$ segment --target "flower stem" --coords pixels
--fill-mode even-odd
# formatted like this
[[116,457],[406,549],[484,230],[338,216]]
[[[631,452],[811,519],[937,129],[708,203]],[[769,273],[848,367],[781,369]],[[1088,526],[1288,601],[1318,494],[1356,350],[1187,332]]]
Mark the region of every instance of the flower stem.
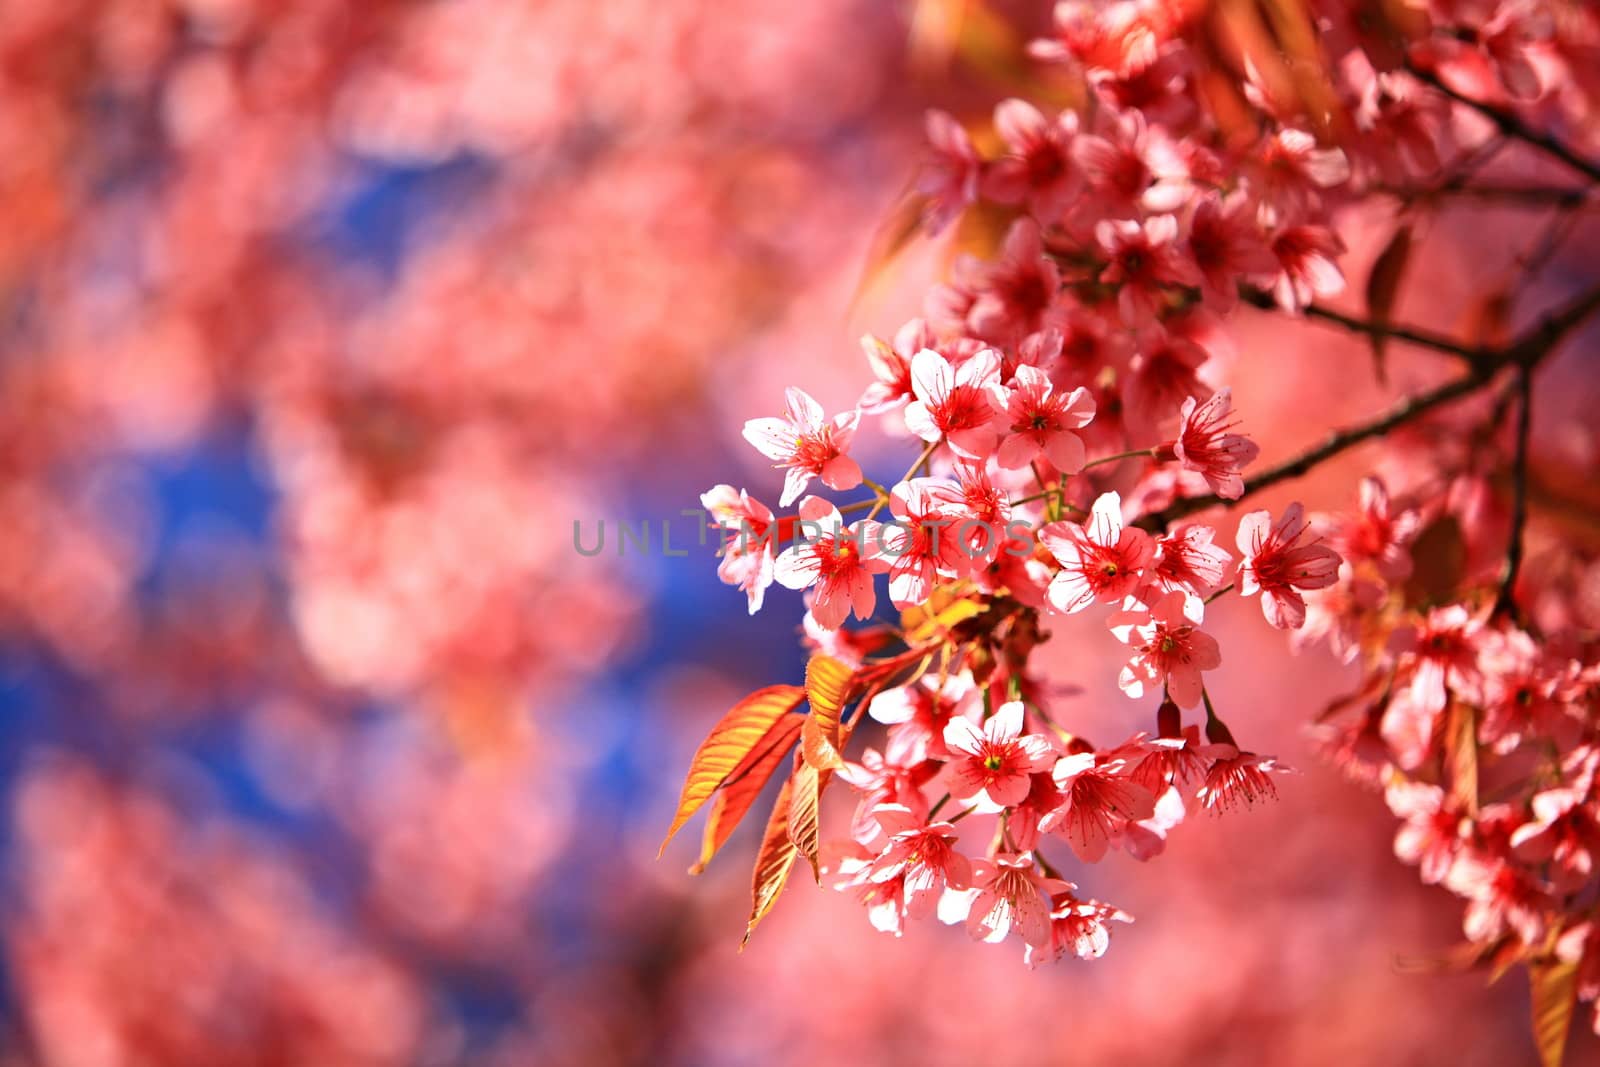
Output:
[[1083,466],[1085,470],[1095,467],[1141,456],[1154,458],[1156,454],[1156,449],[1147,448],[1131,450],[1106,456],[1088,462]]

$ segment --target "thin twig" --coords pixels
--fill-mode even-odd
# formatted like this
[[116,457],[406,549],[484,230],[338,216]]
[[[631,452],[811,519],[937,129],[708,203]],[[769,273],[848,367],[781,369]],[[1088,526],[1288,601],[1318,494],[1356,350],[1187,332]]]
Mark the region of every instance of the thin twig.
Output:
[[1562,162],[1593,181],[1600,182],[1600,165],[1579,155],[1553,136],[1530,127],[1510,111],[1465,95],[1448,86],[1433,72],[1408,64],[1408,70],[1414,76],[1451,99],[1480,113],[1493,122],[1503,135],[1515,138]]
[[1141,519],[1139,525],[1147,529],[1164,529],[1175,520],[1214,506],[1234,506],[1243,500],[1280,482],[1301,476],[1322,462],[1362,442],[1382,435],[1443,404],[1474,392],[1483,385],[1486,376],[1483,372],[1475,371],[1434,389],[1408,398],[1373,420],[1332,433],[1324,442],[1256,475],[1245,482],[1243,493],[1231,501],[1214,494],[1183,498]]
[[1083,468],[1085,470],[1102,465],[1118,462],[1123,460],[1142,456],[1148,458],[1154,456],[1155,450],[1146,448],[1144,449],[1136,449],[1105,456],[1086,462]]
[[1596,198],[1590,189],[1529,184],[1493,183],[1448,184],[1435,189],[1385,185],[1376,190],[1409,201],[1447,197],[1535,209],[1554,208],[1572,210],[1588,206],[1600,208],[1600,198]]
[[[1348,330],[1369,336],[1386,338],[1453,355],[1475,367],[1494,358],[1494,350],[1465,345],[1444,336],[1415,328],[1391,324],[1381,324],[1358,318],[1318,304],[1310,304],[1300,309],[1306,317],[1336,324]],[[1264,290],[1246,286],[1240,288],[1241,299],[1252,306],[1266,310],[1276,310],[1278,306],[1272,295]]]
[[[895,484],[898,485],[911,479],[922,465],[928,460],[941,442],[935,441],[927,444],[921,453],[904,474]],[[883,506],[890,501],[890,491],[873,483],[868,482],[878,495],[877,501],[867,515],[867,521],[874,519]]]
[[1332,433],[1324,442],[1246,480],[1243,493],[1231,501],[1214,494],[1183,498],[1140,519],[1137,525],[1148,530],[1164,529],[1177,519],[1214,506],[1233,507],[1245,499],[1275,484],[1303,475],[1322,462],[1362,442],[1384,434],[1451,400],[1473,393],[1491,380],[1500,369],[1513,366],[1530,373],[1566,336],[1600,308],[1600,286],[1576,297],[1562,308],[1548,315],[1505,349],[1488,349],[1475,360],[1472,372],[1425,393],[1404,400],[1373,420]]
[[1513,498],[1510,535],[1503,574],[1494,608],[1494,615],[1519,622],[1518,611],[1514,595],[1514,590],[1524,553],[1524,532],[1526,521],[1528,482],[1528,455],[1531,430],[1532,388],[1533,371],[1531,365],[1521,365],[1517,371],[1518,415],[1512,475]]

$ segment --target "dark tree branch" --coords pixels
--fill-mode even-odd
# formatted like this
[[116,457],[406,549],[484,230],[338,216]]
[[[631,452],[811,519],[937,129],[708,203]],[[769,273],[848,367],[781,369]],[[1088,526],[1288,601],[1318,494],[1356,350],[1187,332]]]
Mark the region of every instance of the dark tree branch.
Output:
[[[1386,338],[1445,353],[1463,360],[1473,366],[1484,365],[1494,360],[1496,353],[1493,349],[1464,345],[1442,335],[1415,328],[1392,324],[1379,324],[1316,304],[1309,304],[1301,310],[1306,317],[1338,325],[1350,331],[1368,336]],[[1240,289],[1241,299],[1252,306],[1265,310],[1275,310],[1278,306],[1270,293],[1257,288],[1245,286]]]
[[1503,368],[1514,367],[1531,380],[1533,369],[1572,331],[1600,308],[1600,286],[1580,295],[1547,316],[1504,349],[1485,349],[1471,356],[1472,371],[1430,391],[1410,397],[1370,421],[1334,432],[1322,443],[1246,480],[1243,495],[1231,501],[1214,494],[1183,498],[1138,520],[1138,525],[1149,530],[1162,530],[1178,519],[1217,506],[1234,507],[1247,498],[1278,483],[1304,475],[1320,463],[1360,443],[1385,434],[1450,401],[1477,392]]
[[1494,615],[1518,622],[1519,618],[1514,592],[1524,553],[1524,532],[1526,521],[1528,486],[1528,455],[1531,432],[1532,384],[1533,371],[1531,365],[1519,366],[1517,374],[1518,414],[1512,476],[1513,497],[1510,535],[1504,570],[1494,608]]
[[1140,519],[1138,525],[1151,530],[1164,529],[1176,520],[1215,506],[1233,507],[1253,495],[1281,482],[1304,475],[1320,463],[1362,442],[1382,435],[1452,400],[1471,394],[1483,385],[1486,375],[1478,370],[1431,390],[1406,399],[1376,418],[1365,423],[1333,432],[1323,443],[1262,471],[1247,480],[1242,495],[1234,500],[1227,500],[1215,494],[1183,498]]
[[1387,185],[1376,187],[1378,191],[1397,197],[1407,202],[1437,199],[1446,197],[1534,209],[1552,208],[1571,211],[1586,207],[1600,207],[1600,197],[1596,197],[1590,189],[1530,184],[1486,183],[1457,184],[1453,182],[1434,188]]
[[1558,160],[1595,182],[1600,182],[1600,165],[1579,155],[1551,135],[1534,129],[1508,110],[1474,99],[1451,88],[1434,73],[1409,63],[1407,68],[1412,75],[1456,102],[1475,110],[1493,122],[1502,134],[1519,140]]

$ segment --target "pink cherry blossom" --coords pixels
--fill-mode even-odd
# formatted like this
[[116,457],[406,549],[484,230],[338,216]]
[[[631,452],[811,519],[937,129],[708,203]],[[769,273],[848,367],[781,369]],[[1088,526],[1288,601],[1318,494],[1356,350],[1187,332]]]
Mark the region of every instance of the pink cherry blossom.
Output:
[[1029,945],[1025,951],[1025,962],[1031,967],[1047,962],[1055,962],[1068,953],[1081,960],[1100,958],[1109,948],[1110,930],[1108,924],[1112,922],[1132,923],[1133,917],[1113,906],[1096,901],[1078,899],[1068,893],[1059,896],[1050,913],[1051,927],[1051,942],[1047,948],[1040,949]]
[[1532,797],[1531,806],[1533,818],[1512,833],[1510,844],[1516,857],[1526,863],[1545,866],[1547,877],[1556,893],[1578,892],[1591,882],[1596,870],[1595,856],[1600,850],[1600,822],[1591,783],[1580,783],[1541,790]]
[[1396,630],[1390,639],[1390,650],[1396,653],[1394,686],[1407,690],[1417,710],[1435,715],[1445,708],[1450,688],[1474,688],[1478,682],[1479,649],[1487,635],[1482,620],[1475,617],[1462,605],[1451,605],[1430,611],[1417,625]]
[[1128,696],[1137,699],[1148,689],[1161,684],[1180,707],[1192,707],[1200,702],[1203,686],[1201,672],[1217,668],[1221,663],[1220,649],[1214,638],[1199,629],[1203,611],[1200,599],[1182,591],[1173,591],[1163,595],[1147,608],[1121,611],[1112,615],[1109,624],[1115,636],[1134,653],[1119,675],[1119,685]]
[[1003,412],[1004,434],[996,458],[1001,466],[1010,469],[1025,468],[1042,455],[1059,471],[1066,474],[1078,473],[1087,458],[1083,440],[1072,432],[1087,425],[1095,415],[1095,402],[1086,389],[1080,387],[1068,393],[1057,393],[1050,377],[1037,367],[1023,365],[1017,368],[1012,387],[994,386],[993,393],[996,410]]
[[955,483],[935,487],[934,492],[946,512],[952,516],[951,534],[961,546],[962,553],[972,568],[981,568],[1002,555],[1012,528],[1012,507],[1007,493],[995,485],[985,464],[973,461],[960,460],[951,465]]
[[1126,824],[1149,818],[1155,811],[1155,797],[1128,777],[1129,765],[1120,758],[1101,762],[1092,751],[1062,757],[1055,763],[1052,774],[1055,786],[1062,796],[1062,804],[1040,821],[1040,830],[1056,832],[1067,838],[1077,856],[1086,862],[1096,862],[1103,858],[1111,840]]
[[1478,644],[1477,683],[1467,674],[1458,682],[1483,712],[1478,736],[1500,753],[1508,753],[1532,736],[1548,737],[1566,748],[1577,742],[1581,718],[1574,685],[1578,664],[1550,652],[1521,629],[1488,630]]
[[1183,590],[1202,598],[1209,595],[1222,584],[1223,575],[1232,558],[1231,554],[1214,543],[1216,530],[1208,525],[1193,523],[1180,525],[1167,534],[1156,539],[1154,561],[1148,573],[1154,590],[1139,595],[1147,601],[1161,592]]
[[918,350],[935,346],[934,334],[922,319],[912,319],[896,332],[892,345],[868,333],[860,342],[876,380],[865,389],[858,403],[860,410],[867,414],[882,414],[899,409],[909,402],[913,395],[910,367],[910,360]]
[[1048,592],[1051,605],[1066,615],[1081,611],[1096,602],[1118,602],[1136,590],[1154,555],[1154,544],[1146,531],[1123,526],[1120,497],[1113,491],[1097,498],[1085,525],[1067,521],[1051,523],[1040,530],[1039,539],[1062,567],[1052,580]]
[[1193,397],[1186,399],[1180,411],[1181,425],[1173,450],[1183,467],[1201,474],[1215,493],[1224,499],[1235,500],[1244,494],[1244,485],[1240,471],[1259,455],[1259,446],[1245,436],[1230,432],[1235,424],[1228,421],[1231,411],[1231,389],[1223,389],[1202,402]]
[[1060,288],[1060,272],[1053,260],[1046,256],[1039,227],[1034,221],[1024,218],[1011,224],[996,261],[975,270],[972,283],[973,301],[966,315],[967,326],[973,334],[992,343],[1013,343],[1043,328]]
[[1541,943],[1546,933],[1545,915],[1550,907],[1549,895],[1526,869],[1512,858],[1505,847],[1478,848],[1470,847],[1462,850],[1443,881],[1447,889],[1469,900],[1463,919],[1463,929],[1470,940],[1491,943],[1509,930],[1529,946]]
[[864,520],[846,527],[837,509],[826,500],[812,496],[800,502],[801,534],[810,538],[785,549],[776,560],[773,574],[778,583],[792,589],[816,588],[811,612],[823,629],[836,630],[853,610],[858,619],[870,618],[876,602],[872,575],[888,570],[889,563],[882,558],[879,524]]
[[982,169],[982,164],[965,130],[957,120],[943,110],[929,110],[925,117],[925,131],[932,152],[918,181],[918,190],[930,199],[923,223],[931,234],[940,232],[977,198]]
[[1102,284],[1117,288],[1118,308],[1125,324],[1133,326],[1153,319],[1171,287],[1197,284],[1200,277],[1177,241],[1179,223],[1174,215],[1164,214],[1149,217],[1142,221],[1106,219],[1097,224],[1095,231],[1096,241],[1107,262],[1098,279]]
[[1336,581],[1341,558],[1334,548],[1316,541],[1302,544],[1301,539],[1307,528],[1302,506],[1295,502],[1287,508],[1274,526],[1266,510],[1249,513],[1241,520],[1237,534],[1237,545],[1243,557],[1239,566],[1239,587],[1241,595],[1249,596],[1261,592],[1263,612],[1268,622],[1281,629],[1297,629],[1305,622],[1305,604],[1300,591],[1326,587]]
[[916,354],[911,363],[913,389],[916,398],[905,410],[906,425],[918,436],[928,442],[946,441],[957,454],[974,459],[983,459],[993,452],[999,436],[995,426],[999,414],[993,406],[991,388],[999,383],[1000,355],[992,349],[983,349],[955,368],[944,354],[925,348]]
[[1046,738],[1036,735],[1023,736],[1024,709],[1021,701],[1011,701],[1000,706],[980,730],[969,719],[951,718],[945,729],[945,743],[953,758],[947,766],[950,793],[963,801],[981,795],[994,805],[1004,807],[1020,803],[1029,792],[1029,775],[1050,768],[1056,755]]
[[956,486],[944,479],[916,478],[898,484],[891,490],[890,507],[895,521],[882,527],[882,552],[889,561],[889,591],[892,602],[898,607],[909,607],[926,602],[938,577],[958,577],[968,569],[969,563],[956,529],[962,519],[949,511],[946,503]]
[[1192,337],[1176,330],[1170,320],[1166,324],[1148,326],[1139,333],[1136,351],[1123,387],[1123,398],[1127,419],[1130,425],[1143,431],[1154,431],[1179,415],[1182,403],[1188,399],[1209,397],[1213,391],[1202,382],[1196,372],[1210,359],[1207,350]]
[[1257,277],[1271,278],[1277,271],[1277,261],[1267,245],[1258,220],[1255,203],[1243,189],[1225,196],[1213,193],[1197,199],[1189,216],[1186,241],[1187,254],[1199,276],[1203,292],[1220,312],[1233,308],[1238,300],[1238,286],[1241,280]]
[[1073,159],[1095,196],[1099,214],[1112,218],[1133,218],[1145,212],[1171,212],[1180,206],[1189,192],[1187,167],[1163,130],[1149,128],[1140,112],[1130,110],[1112,122],[1103,135],[1080,134],[1073,143]]
[[759,451],[787,471],[780,506],[786,507],[800,497],[812,477],[819,477],[825,485],[837,490],[854,489],[862,483],[862,472],[858,464],[846,454],[859,422],[859,411],[853,410],[826,420],[821,405],[799,388],[786,389],[787,417],[752,419],[745,424],[743,435]]
[[1265,138],[1257,150],[1249,173],[1257,184],[1262,196],[1278,210],[1288,213],[1304,212],[1320,204],[1320,191],[1347,182],[1351,173],[1348,158],[1336,147],[1320,148],[1311,133],[1286,127]]
[[1047,119],[1037,108],[1022,99],[1007,99],[995,108],[995,128],[1008,150],[1007,154],[992,163],[983,181],[983,195],[1002,203],[1028,203],[1040,218],[1052,218],[1061,210],[1072,190],[1074,177],[1070,151],[1078,126],[1077,113],[1064,111],[1054,120]]
[[1231,810],[1241,804],[1248,808],[1261,799],[1276,799],[1277,792],[1270,775],[1287,771],[1273,758],[1242,751],[1232,744],[1220,743],[1204,747],[1203,752],[1212,762],[1206,773],[1204,783],[1195,795],[1206,808],[1215,812]]
[[1392,513],[1389,495],[1383,481],[1370,475],[1361,480],[1359,488],[1359,511],[1338,524],[1333,542],[1344,557],[1353,563],[1370,562],[1387,582],[1403,582],[1411,574],[1412,564],[1407,547],[1420,531],[1422,518],[1412,509]]
[[731,485],[721,484],[701,495],[702,505],[726,535],[717,574],[723,582],[737,587],[746,593],[749,613],[754,614],[762,607],[766,588],[773,582],[774,551],[772,541],[774,516],[771,510],[743,490],[735,490]]
[[[1178,736],[1151,737],[1142,733],[1113,751],[1133,765],[1129,778],[1154,796],[1162,797],[1169,788],[1187,788],[1202,779],[1210,761],[1201,754],[1202,744],[1197,726],[1183,727]],[[1171,706],[1175,714],[1178,706],[1173,702]]]
[[952,674],[942,678],[936,673],[928,673],[911,685],[893,688],[877,695],[868,705],[868,713],[874,720],[891,726],[890,736],[904,739],[925,758],[946,759],[951,755],[944,741],[944,730],[952,718],[977,719],[982,709],[979,691],[966,674]]
[[1328,227],[1314,224],[1285,225],[1273,233],[1269,246],[1278,262],[1278,271],[1273,290],[1278,305],[1285,311],[1296,313],[1320,296],[1332,296],[1344,290],[1345,279],[1336,259],[1344,250],[1344,244]]
[[1051,943],[1051,925],[1047,900],[1050,895],[1068,889],[1068,883],[1039,873],[1031,853],[1003,854],[973,863],[973,884],[977,889],[966,920],[968,932],[974,939],[992,943],[1004,941],[1012,932],[1018,933],[1027,945],[1040,950],[1048,948]]
[[869,922],[879,932],[892,934],[896,938],[903,936],[904,919],[907,913],[903,880],[899,877],[882,880],[873,879],[875,855],[859,843],[852,841],[830,842],[821,849],[820,871],[829,876],[829,885],[835,890],[851,894],[867,909]]
[[1403,821],[1394,841],[1394,853],[1401,861],[1419,866],[1420,879],[1427,884],[1437,884],[1445,878],[1463,844],[1461,831],[1464,814],[1447,801],[1446,793],[1437,786],[1419,782],[1395,781],[1386,788],[1385,798],[1391,811]]
[[891,733],[883,751],[871,748],[865,750],[859,763],[847,761],[836,773],[838,777],[862,794],[853,818],[851,832],[855,839],[866,845],[876,845],[882,840],[882,828],[873,813],[880,805],[898,805],[925,819],[930,808],[922,788],[935,771],[926,763],[926,748],[909,735]]
[[972,877],[971,862],[955,848],[956,828],[948,822],[924,823],[926,818],[901,805],[880,804],[871,812],[889,838],[887,846],[872,864],[870,878],[876,882],[898,882],[903,889],[906,915],[918,919],[931,917],[947,887],[955,890],[967,889]]

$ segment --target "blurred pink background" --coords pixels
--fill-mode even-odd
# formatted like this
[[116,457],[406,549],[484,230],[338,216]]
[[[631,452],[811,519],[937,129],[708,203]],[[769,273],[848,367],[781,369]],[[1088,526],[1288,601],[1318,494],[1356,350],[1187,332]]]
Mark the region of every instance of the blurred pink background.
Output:
[[[705,2],[212,0],[0,1],[0,502],[0,713],[4,713],[0,1063],[74,1067],[862,1063],[1163,1064],[1533,1063],[1524,983],[1429,969],[1460,940],[1458,903],[1392,859],[1390,815],[1318,755],[1306,723],[1353,679],[1319,650],[1295,658],[1250,604],[1226,604],[1214,628],[1230,657],[1212,687],[1234,725],[1301,773],[1281,780],[1281,800],[1228,820],[1197,819],[1148,867],[1116,853],[1082,881],[1135,916],[1102,960],[1026,970],[1016,954],[925,923],[899,941],[873,932],[857,904],[798,875],[747,951],[739,955],[757,827],[745,827],[704,876],[688,878],[692,840],[654,856],[694,745],[735,698],[758,685],[800,679],[799,596],[774,589],[756,619],[717,577],[711,551],[583,558],[572,550],[573,522],[671,519],[684,545],[700,491],[725,480],[771,495],[779,480],[737,431],[795,383],[833,409],[853,402],[865,378],[857,336],[897,328],[942,268],[942,248],[920,245],[856,300],[874,231],[915,169],[926,106],[977,115],[1007,94],[1003,82],[910,45],[914,5],[855,0]],[[1373,384],[1364,346],[1338,333],[1244,311],[1225,379],[1268,461],[1442,373],[1427,357],[1394,352],[1388,389]],[[1517,214],[1482,210],[1429,232],[1398,316],[1447,329],[1508,269]],[[1054,666],[1072,722],[1107,737],[1145,726],[1085,623],[1055,622]],[[1541,382],[1542,453],[1593,471],[1593,344],[1575,344]],[[1342,508],[1373,455],[1357,453],[1262,501]],[[1346,274],[1363,278],[1390,221],[1350,217]],[[858,451],[871,473],[902,469],[904,445],[871,437]],[[1048,5],[1011,5],[1018,32],[1044,26]],[[915,5],[924,46],[937,4]]]

